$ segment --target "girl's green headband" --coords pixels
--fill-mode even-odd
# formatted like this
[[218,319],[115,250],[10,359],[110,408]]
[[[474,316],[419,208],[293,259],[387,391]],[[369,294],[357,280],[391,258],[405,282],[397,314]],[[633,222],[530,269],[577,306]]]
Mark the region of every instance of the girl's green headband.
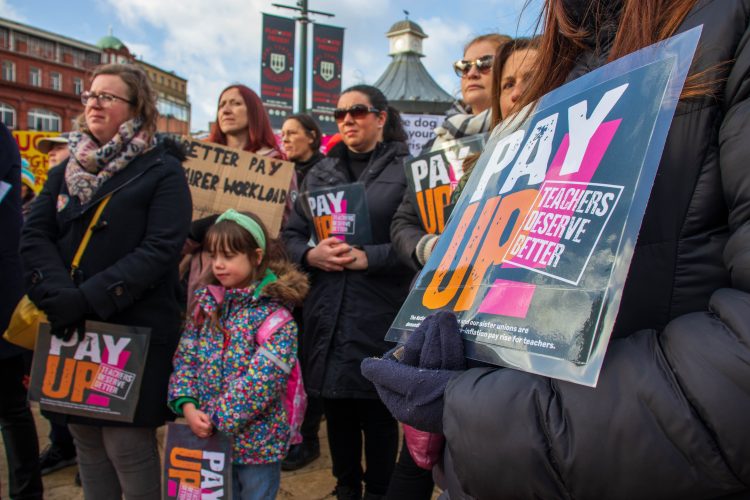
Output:
[[250,217],[242,214],[233,209],[228,209],[216,219],[216,223],[226,220],[236,223],[249,232],[264,253],[266,249],[266,241],[263,230],[257,222]]

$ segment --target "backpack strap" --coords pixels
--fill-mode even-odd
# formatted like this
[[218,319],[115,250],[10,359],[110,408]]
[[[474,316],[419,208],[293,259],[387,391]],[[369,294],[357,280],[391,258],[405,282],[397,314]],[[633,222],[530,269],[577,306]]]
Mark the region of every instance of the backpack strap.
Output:
[[291,373],[291,366],[283,361],[277,356],[263,346],[270,337],[283,326],[291,321],[293,318],[292,314],[285,308],[281,307],[265,318],[258,330],[255,337],[258,350],[262,354],[287,374]]

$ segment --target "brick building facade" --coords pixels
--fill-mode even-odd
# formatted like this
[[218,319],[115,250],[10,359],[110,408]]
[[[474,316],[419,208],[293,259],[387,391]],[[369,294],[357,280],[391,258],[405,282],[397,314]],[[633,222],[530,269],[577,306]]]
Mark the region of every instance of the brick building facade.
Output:
[[190,104],[187,97],[187,80],[150,64],[136,59],[122,42],[110,35],[101,39],[96,46],[6,19],[0,18],[0,120],[12,129],[64,132],[74,129],[74,120],[84,110],[79,96],[87,86],[89,71],[101,64],[111,62],[138,64],[148,73],[157,92],[160,115],[158,126],[158,131],[185,134],[189,133],[190,115]]

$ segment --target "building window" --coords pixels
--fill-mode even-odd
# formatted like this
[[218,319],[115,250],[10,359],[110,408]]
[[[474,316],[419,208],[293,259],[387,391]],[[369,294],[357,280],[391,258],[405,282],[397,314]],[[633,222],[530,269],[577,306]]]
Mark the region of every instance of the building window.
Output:
[[59,115],[50,111],[43,109],[37,109],[29,110],[28,117],[28,128],[31,130],[61,132],[61,120]]
[[10,61],[2,61],[2,79],[6,81],[15,81],[15,64]]
[[33,86],[41,87],[42,75],[41,69],[37,68],[31,67],[29,71],[29,84]]
[[10,49],[9,44],[9,30],[5,28],[0,28],[0,48],[5,49]]
[[53,90],[60,91],[62,90],[62,75],[59,73],[54,72],[50,73],[50,85]]
[[74,78],[73,81],[73,90],[76,95],[80,95],[83,91],[83,83],[82,79],[78,78]]
[[15,128],[16,124],[16,114],[14,108],[4,103],[0,103],[0,121],[4,124],[10,129]]
[[161,116],[173,118],[182,121],[188,121],[189,115],[188,107],[177,103],[163,99],[157,99],[157,108]]

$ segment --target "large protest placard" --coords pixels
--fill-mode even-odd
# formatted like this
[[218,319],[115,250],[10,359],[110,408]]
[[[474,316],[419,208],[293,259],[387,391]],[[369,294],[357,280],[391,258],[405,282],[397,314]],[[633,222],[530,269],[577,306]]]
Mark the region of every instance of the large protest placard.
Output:
[[333,236],[352,245],[364,245],[372,243],[372,233],[369,216],[369,212],[364,184],[360,183],[352,183],[303,193],[303,206],[313,227],[313,235],[316,243],[329,237]]
[[427,233],[434,234],[442,234],[449,215],[451,196],[458,182],[464,174],[463,163],[468,155],[481,152],[486,138],[484,133],[471,136],[447,142],[438,149],[404,162],[408,186],[423,226]]
[[200,438],[194,435],[187,425],[168,423],[165,442],[163,473],[163,493],[162,498],[172,500],[231,499],[232,495],[231,489],[232,483],[231,469],[232,463],[230,438],[220,432],[216,432],[207,438]]
[[276,237],[280,229],[287,198],[292,195],[289,191],[292,178],[295,174],[293,163],[281,160],[258,155],[237,149],[184,137],[187,154],[187,160],[182,163],[192,195],[194,220],[214,214],[221,213],[230,208],[240,211],[249,211],[260,217],[271,237]]
[[30,168],[35,177],[35,181],[36,191],[39,192],[43,186],[46,180],[49,167],[47,154],[41,152],[36,148],[40,140],[47,137],[55,137],[61,134],[57,132],[23,131],[15,130],[11,132],[18,145],[22,158],[26,159],[29,163]]
[[591,386],[595,386],[615,320],[638,233],[674,111],[700,35],[700,27],[612,62],[545,95],[534,108],[493,134],[468,181],[451,218],[386,338],[402,342],[432,311],[447,310],[456,312],[468,357]]
[[41,325],[34,353],[29,391],[29,399],[39,402],[41,409],[62,413],[115,421],[132,422],[136,409],[150,337],[150,329],[90,321],[86,321],[84,336],[79,340],[74,336],[69,342],[50,335],[50,326],[46,322]]

